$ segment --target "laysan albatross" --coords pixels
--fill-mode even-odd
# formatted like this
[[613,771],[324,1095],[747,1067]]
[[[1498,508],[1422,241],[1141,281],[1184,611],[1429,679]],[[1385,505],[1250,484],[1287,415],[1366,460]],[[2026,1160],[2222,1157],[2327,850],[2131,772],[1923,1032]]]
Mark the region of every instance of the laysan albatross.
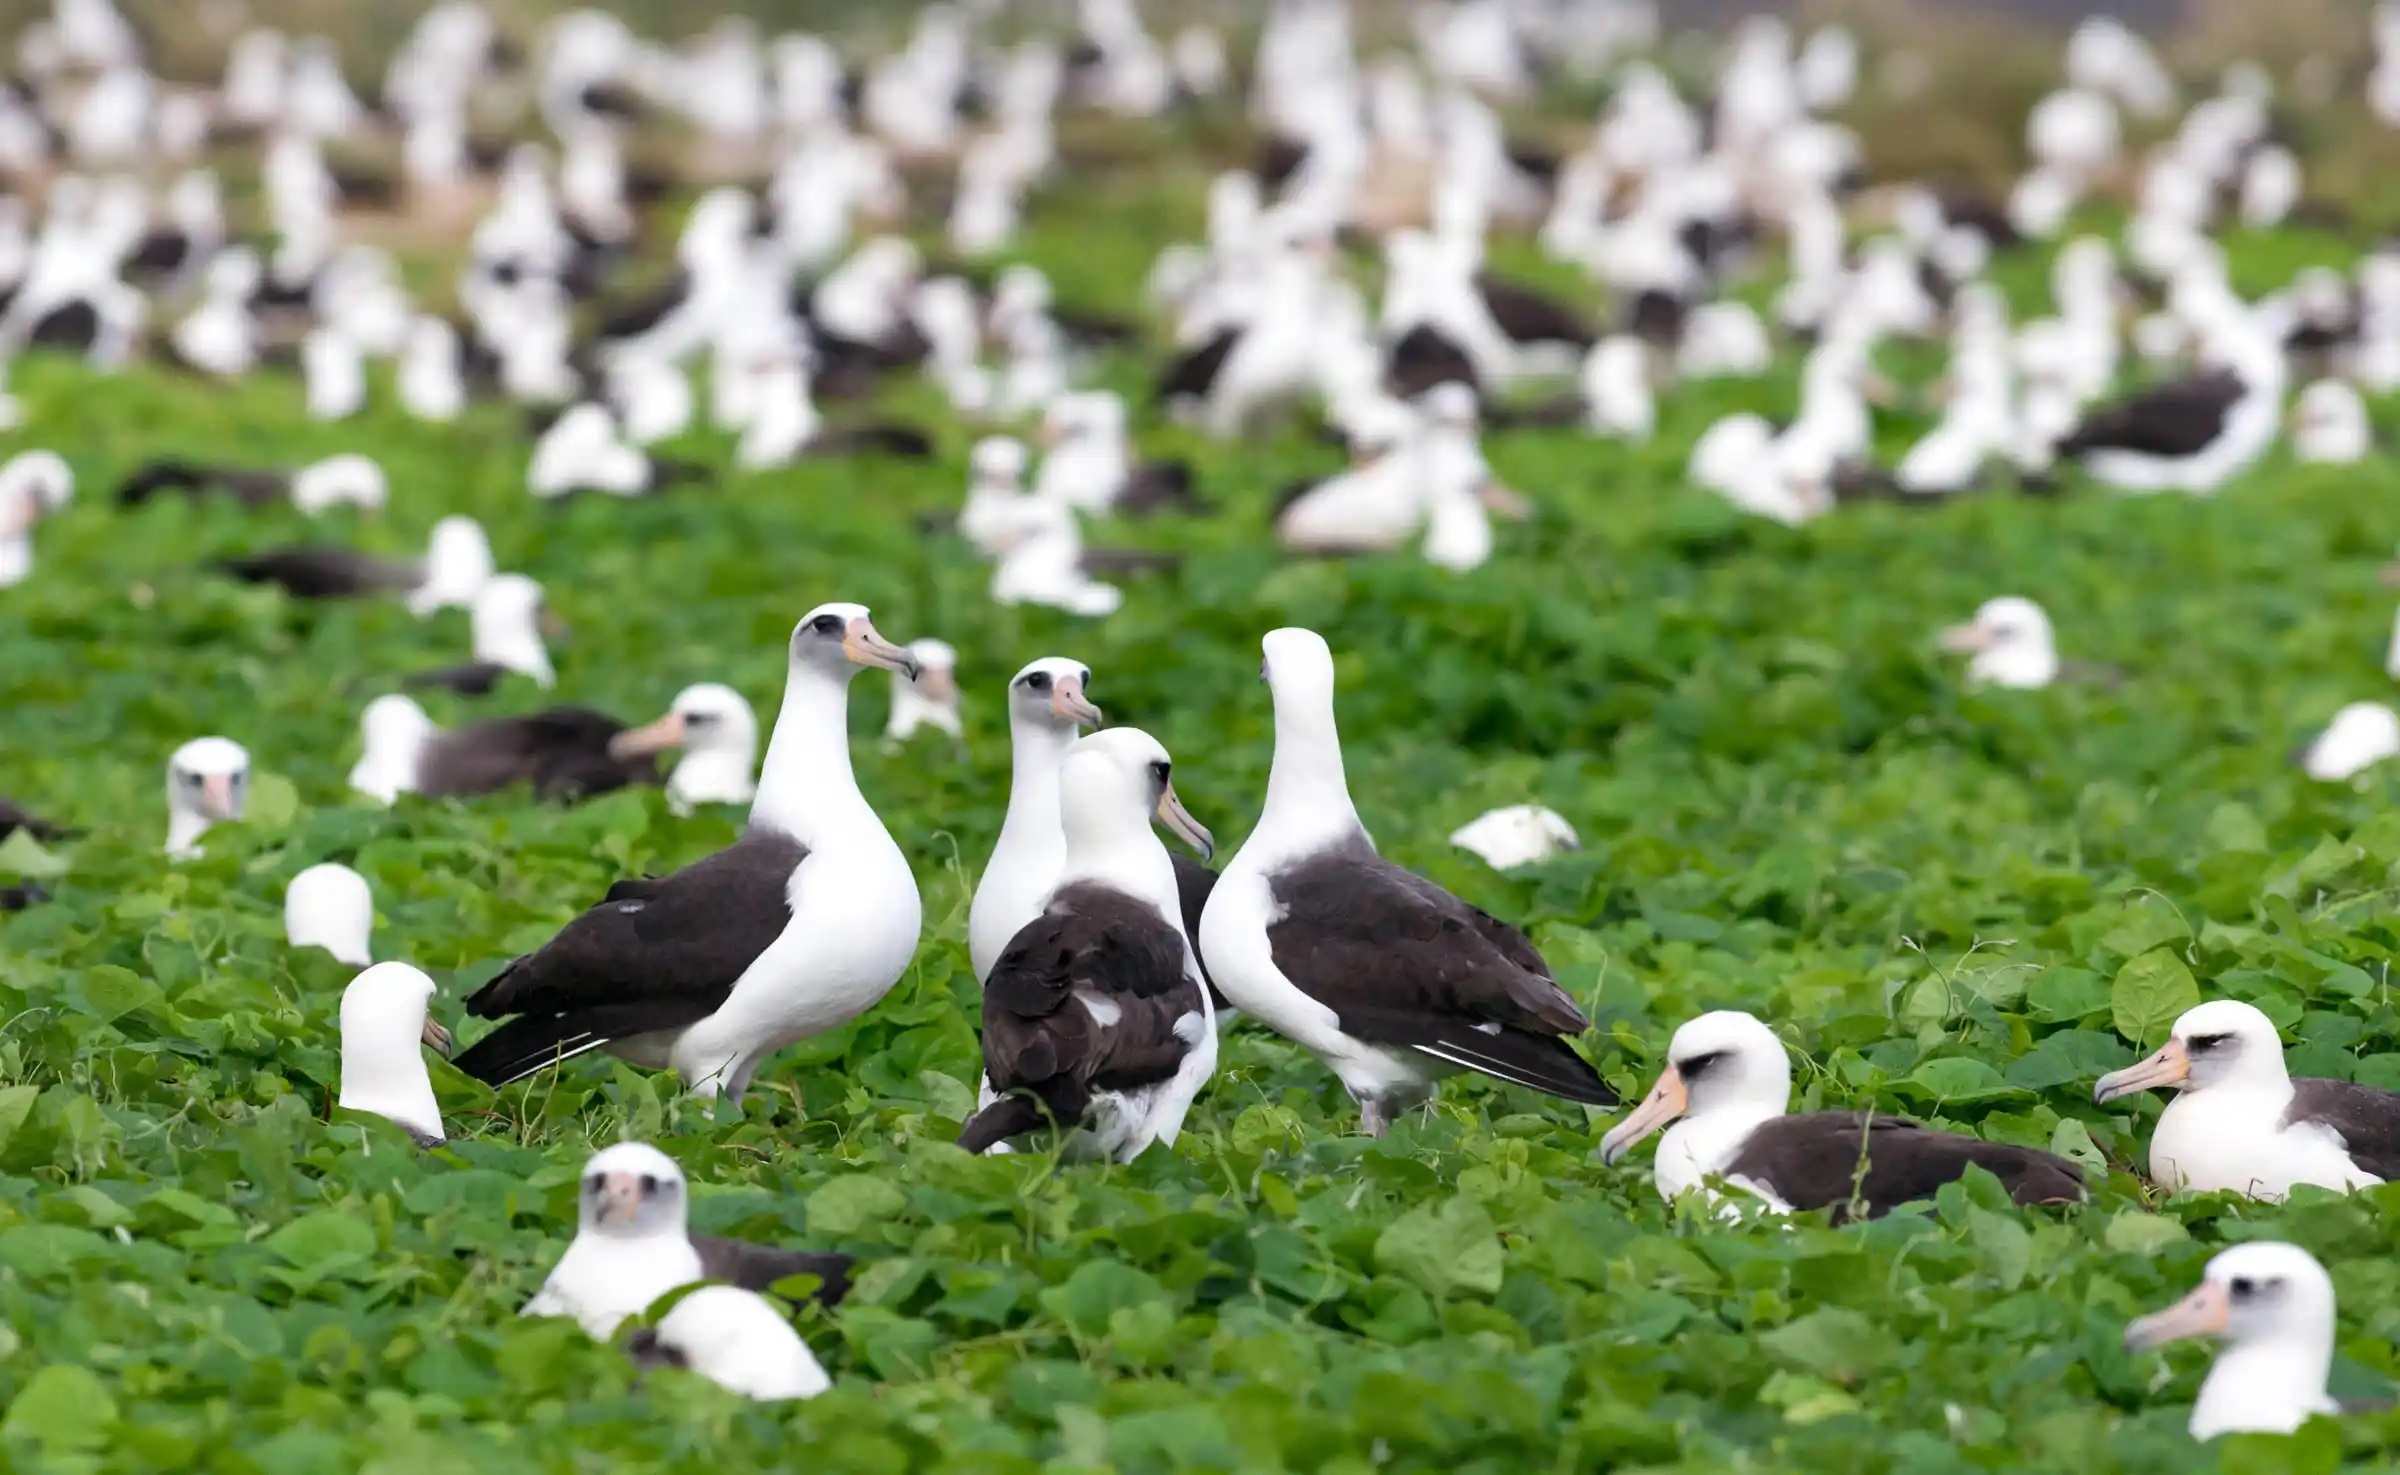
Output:
[[2310,1184],[2339,1191],[2385,1182],[2400,1172],[2400,1095],[2340,1080],[2289,1077],[2275,1025],[2262,1011],[2244,1001],[2225,999],[2204,1003],[2178,1017],[2161,1049],[2133,1066],[2100,1077],[2093,1094],[2101,1104],[2160,1087],[2176,1088],[2151,1138],[2148,1160],[2152,1181],[2172,1191],[2228,1190],[2258,1199],[2281,1200],[2297,1185]]
[[846,725],[848,684],[859,667],[908,668],[912,658],[875,631],[864,606],[832,602],[804,616],[789,639],[787,684],[744,835],[730,847],[663,878],[623,880],[542,948],[514,961],[466,1003],[469,1014],[508,1020],[458,1057],[459,1069],[497,1086],[573,1056],[601,1047],[650,1069],[672,1069],[695,1094],[741,1096],[766,1058],[792,1042],[843,1025],[880,1000],[906,970],[920,935],[921,903],[906,858],[855,785]]
[[821,1285],[814,1298],[831,1307],[847,1292],[852,1259],[848,1255],[792,1250],[688,1232],[687,1180],[673,1159],[649,1144],[624,1141],[600,1152],[587,1161],[580,1181],[577,1234],[521,1315],[573,1317],[595,1338],[608,1338],[621,1322],[676,1288],[703,1280],[725,1281],[752,1291],[763,1291],[792,1276],[816,1276]]
[[1521,933],[1378,855],[1349,796],[1334,715],[1334,664],[1327,642],[1313,631],[1287,627],[1264,637],[1264,676],[1273,694],[1276,740],[1263,814],[1240,851],[1220,876],[1203,913],[1198,946],[1213,980],[1228,1002],[1318,1055],[1360,1105],[1362,1130],[1379,1136],[1397,1112],[1428,1098],[1438,1077],[1463,1067],[1592,1106],[1613,1104],[1617,1097],[1566,1041],[1589,1023]]
[[423,1148],[443,1143],[446,1131],[419,1045],[447,1055],[453,1045],[448,1030],[429,1016],[427,1006],[436,986],[423,971],[404,963],[388,962],[371,966],[356,976],[344,991],[339,1010],[341,1074],[336,1106],[383,1117],[402,1127]]
[[2200,1286],[2171,1306],[2129,1322],[2123,1338],[2128,1352],[2144,1351],[2183,1339],[2207,1336],[2223,1345],[2202,1385],[2187,1427],[2192,1438],[2206,1440],[2233,1433],[2293,1434],[2312,1416],[2340,1412],[2327,1387],[2334,1345],[2336,1302],[2332,1281],[2320,1262],[2300,1247],[2273,1241],[2254,1241],[2229,1247],[2209,1260]]
[[1836,1219],[1880,1216],[1905,1203],[1925,1199],[1975,1165],[1993,1174],[2017,1203],[2067,1203],[2083,1196],[2082,1179],[2072,1162],[2048,1152],[1937,1130],[1906,1119],[1841,1110],[1790,1114],[1791,1068],[1785,1046],[1761,1020],[1738,1010],[1700,1014],[1677,1029],[1669,1045],[1668,1063],[1641,1105],[1601,1139],[1603,1161],[1614,1163],[1651,1133],[1668,1128],[1656,1155],[1653,1178],[1662,1197],[1671,1201],[1716,1179],[1753,1194],[1777,1213],[1831,1208]]
[[1213,842],[1175,796],[1167,750],[1139,729],[1120,728],[1079,739],[1069,751],[1058,778],[1065,851],[1057,882],[1038,916],[1018,931],[984,981],[982,1046],[988,1086],[999,1094],[964,1126],[959,1145],[977,1152],[1053,1123],[1070,1133],[1077,1154],[1128,1162],[1158,1140],[1172,1145],[1194,1096],[1214,1072],[1217,1042],[1210,997],[1184,929],[1173,862],[1151,828],[1152,817],[1206,854]]

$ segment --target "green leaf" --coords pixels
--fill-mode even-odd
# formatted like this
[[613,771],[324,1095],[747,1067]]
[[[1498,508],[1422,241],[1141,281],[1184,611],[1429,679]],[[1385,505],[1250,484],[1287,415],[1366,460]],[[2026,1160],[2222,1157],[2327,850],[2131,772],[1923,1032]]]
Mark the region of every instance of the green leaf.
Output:
[[94,1017],[108,1024],[164,999],[163,993],[154,982],[126,968],[101,964],[85,971],[77,981],[78,989]]
[[355,1213],[328,1210],[307,1214],[288,1223],[266,1237],[264,1243],[296,1268],[320,1267],[345,1257],[362,1259],[372,1257],[377,1248],[375,1231]]
[[253,775],[243,813],[245,823],[263,831],[276,831],[289,827],[299,815],[300,801],[297,789],[290,779],[274,772],[258,772]]
[[1905,1083],[1914,1086],[1938,1102],[1951,1103],[1973,1102],[2024,1094],[2024,1088],[2012,1084],[1987,1062],[1970,1057],[1944,1057],[1923,1063],[1905,1079]]
[[2189,1232],[2181,1222],[2170,1217],[2126,1209],[2112,1217],[2104,1232],[2104,1242],[2111,1251],[2152,1256],[2169,1246],[2190,1239]]
[[2148,952],[2126,964],[2118,973],[2111,992],[2112,1022],[2121,1036],[2139,1045],[2163,1039],[2176,1018],[2200,1003],[2198,986],[2186,964],[2170,951]]
[[1881,1366],[1893,1350],[1891,1343],[1865,1314],[1847,1307],[1825,1307],[1756,1338],[1771,1355],[1795,1370],[1845,1383],[1857,1381]]
[[1081,1262],[1062,1284],[1043,1290],[1039,1300],[1053,1314],[1085,1336],[1105,1336],[1115,1313],[1167,1300],[1165,1290],[1148,1274],[1116,1260],[1094,1259]]
[[4,1148],[12,1141],[27,1119],[41,1093],[40,1087],[30,1084],[18,1084],[0,1088],[0,1148]]
[[2070,1117],[2061,1119],[2053,1132],[2050,1144],[2050,1151],[2074,1162],[2094,1179],[2107,1171],[2106,1158],[2091,1136],[2083,1121]]
[[1494,1295],[1503,1283],[1505,1262],[1497,1227],[1484,1207],[1473,1199],[1459,1194],[1436,1206],[1420,1205],[1397,1218],[1378,1236],[1373,1250],[1377,1270],[1403,1276],[1434,1296],[1461,1290]]
[[2145,894],[2126,904],[2116,925],[2100,938],[2100,946],[2121,958],[2132,958],[2168,943],[2185,939],[2191,935],[2189,927],[2179,912],[2163,898]]
[[64,874],[72,868],[69,860],[46,849],[27,828],[20,827],[11,831],[5,840],[0,840],[0,876],[13,876],[37,880],[51,879]]
[[48,1448],[94,1447],[105,1442],[117,1416],[116,1404],[105,1382],[87,1368],[62,1362],[36,1369],[9,1406],[0,1434],[28,1438]]
[[2255,812],[2239,802],[2223,802],[2213,809],[2206,823],[2204,836],[2210,848],[2218,852],[2266,852],[2269,847],[2267,831]]
[[806,1219],[812,1234],[838,1237],[854,1235],[899,1216],[907,1207],[907,1200],[901,1189],[883,1178],[860,1172],[832,1180],[811,1193],[806,1200]]

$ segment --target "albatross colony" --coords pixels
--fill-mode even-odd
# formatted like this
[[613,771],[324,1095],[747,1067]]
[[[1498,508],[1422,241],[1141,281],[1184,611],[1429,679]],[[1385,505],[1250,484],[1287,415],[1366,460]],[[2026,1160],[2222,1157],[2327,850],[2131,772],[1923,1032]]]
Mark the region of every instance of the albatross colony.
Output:
[[809,612],[790,636],[785,697],[768,745],[746,831],[732,846],[666,877],[623,880],[542,948],[511,963],[466,1003],[471,1015],[508,1019],[457,1058],[458,1068],[493,1085],[505,1085],[574,1055],[602,1048],[650,1069],[672,1069],[695,1094],[741,1096],[763,1061],[787,1044],[845,1024],[878,1002],[906,970],[919,939],[922,907],[907,860],[856,785],[847,744],[848,686],[858,668],[913,669],[912,657],[877,633],[863,605],[831,603]]

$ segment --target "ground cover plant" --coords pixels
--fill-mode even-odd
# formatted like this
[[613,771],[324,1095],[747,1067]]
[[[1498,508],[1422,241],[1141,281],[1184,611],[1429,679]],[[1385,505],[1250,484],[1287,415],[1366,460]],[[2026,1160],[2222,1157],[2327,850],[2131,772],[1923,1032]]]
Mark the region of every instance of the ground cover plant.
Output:
[[[1645,449],[1554,431],[1492,432],[1486,451],[1538,511],[1468,576],[1401,559],[1291,563],[1264,536],[1272,488],[1333,461],[1302,425],[1228,444],[1145,421],[1142,445],[1193,457],[1215,514],[1109,533],[1190,552],[1103,622],[991,604],[983,567],[915,516],[957,504],[970,432],[945,423],[934,461],[839,460],[748,474],[705,432],[669,447],[710,467],[708,484],[668,498],[532,503],[521,414],[484,405],[448,428],[404,418],[381,378],[363,416],[321,426],[280,375],[217,388],[144,366],[108,378],[37,356],[12,366],[29,428],[0,442],[66,455],[85,493],[45,527],[38,577],[0,596],[0,790],[89,833],[0,855],[54,895],[0,925],[0,1450],[15,1469],[233,1472],[813,1468],[833,1471],[2376,1469],[2400,1451],[2400,1416],[2368,1414],[2198,1449],[2183,1431],[2203,1352],[2128,1356],[2123,1323],[2178,1296],[2227,1242],[2289,1238],[2329,1265],[2344,1307],[2334,1391],[2372,1397],[2400,1382],[2400,1192],[2155,1200],[2131,1174],[2158,1102],[2093,1106],[2089,1090],[2204,996],[2248,998],[2284,1027],[2292,1070],[2400,1089],[2400,1016],[2389,993],[2400,838],[2388,776],[2312,784],[2287,752],[2345,701],[2380,694],[2400,471],[2269,462],[2216,499],[2065,497],[1850,509],[1795,530],[1745,518],[1682,483],[1691,438],[1720,412],[1788,408],[1792,376],[1675,393]],[[1173,750],[1181,795],[1229,852],[1257,813],[1272,740],[1256,640],[1285,623],[1321,630],[1337,652],[1350,783],[1383,851],[1524,928],[1597,1023],[1585,1049],[1629,1102],[1657,1071],[1672,1027],[1705,1008],[1749,1008],[1798,1048],[1802,1103],[1869,1107],[2063,1151],[2095,1172],[2089,1205],[2020,1212],[1986,1179],[1946,1189],[1931,1210],[1856,1227],[1723,1221],[1657,1201],[1645,1154],[1602,1167],[1603,1113],[1469,1080],[1370,1142],[1330,1075],[1255,1026],[1235,1030],[1179,1144],[1118,1168],[960,1154],[978,1066],[965,908],[1007,795],[1001,684],[1026,658],[1058,652],[1093,667],[1092,698]],[[372,809],[344,791],[365,701],[462,647],[463,615],[422,623],[394,604],[307,606],[208,576],[209,558],[310,537],[406,554],[447,513],[472,512],[565,619],[562,695],[640,721],[690,681],[725,680],[771,712],[792,619],[829,598],[868,603],[885,633],[957,645],[969,731],[883,748],[881,678],[860,681],[852,715],[860,783],[910,857],[925,898],[927,939],[898,989],[856,1025],[781,1053],[742,1107],[680,1100],[672,1082],[596,1057],[498,1094],[434,1065],[452,1143],[428,1156],[388,1124],[334,1112],[336,999],[352,970],[282,941],[282,885],[315,861],[352,863],[377,891],[376,951],[435,973],[437,1017],[624,875],[667,870],[726,844],[739,814],[673,815],[651,790],[560,808],[519,796]],[[579,1164],[623,1136],[655,1141],[685,1168],[698,1228],[855,1252],[864,1272],[844,1307],[802,1321],[837,1388],[808,1404],[752,1405],[688,1376],[647,1378],[569,1323],[516,1317],[572,1229]],[[1198,232],[1201,169],[1149,171],[1141,139],[1038,206],[1022,247],[1073,304],[1130,312],[1155,249]],[[166,450],[261,465],[364,450],[390,474],[393,505],[376,518],[167,501],[128,513],[105,493],[136,462]],[[2011,591],[2043,600],[2069,656],[2125,667],[2123,684],[1971,690],[1933,633]],[[210,731],[247,743],[256,766],[248,817],[180,866],[160,858],[166,753]],[[1482,809],[1525,800],[1566,814],[1584,848],[1506,876],[1443,840]],[[2299,231],[2233,241],[2236,280],[2256,290],[2340,245]],[[428,699],[443,723],[542,700],[519,683],[485,704]],[[1138,386],[1149,349],[1102,364],[1102,381]],[[1902,410],[1882,430],[1900,445],[1926,421]]]

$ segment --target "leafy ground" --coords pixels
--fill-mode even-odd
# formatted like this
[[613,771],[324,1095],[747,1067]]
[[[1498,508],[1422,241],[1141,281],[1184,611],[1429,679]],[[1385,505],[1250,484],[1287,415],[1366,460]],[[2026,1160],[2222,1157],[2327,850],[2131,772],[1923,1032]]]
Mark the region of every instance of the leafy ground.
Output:
[[[698,1469],[1019,1470],[2332,1470],[2400,1452],[2400,1417],[2367,1417],[2196,1451],[2181,1432],[2204,1353],[2126,1358],[2122,1322],[2183,1292],[2219,1244],[2260,1235],[2296,1239],[2331,1264],[2344,1307],[2336,1392],[2373,1393],[2400,1378],[2400,1188],[2271,1208],[2207,1197],[2153,1207],[2126,1173],[2158,1108],[2097,1110],[2087,1091],[2201,995],[2250,997],[2286,1027],[2294,1069],[2400,1087],[2391,781],[2311,786],[2285,753],[2343,701],[2380,695],[2400,473],[2269,464],[2218,501],[2066,499],[1848,511],[1799,531],[1743,520],[1678,484],[1691,437],[1725,408],[1787,409],[1792,378],[1675,394],[1646,450],[1543,432],[1492,437],[1495,466],[1541,508],[1483,571],[1452,578],[1407,559],[1295,566],[1263,535],[1268,489],[1330,457],[1300,430],[1221,448],[1145,425],[1145,448],[1195,454],[1220,517],[1107,535],[1191,548],[1190,565],[1099,625],[992,607],[964,550],[918,539],[910,514],[956,502],[969,432],[950,426],[934,464],[822,463],[638,502],[531,503],[519,417],[491,407],[448,429],[405,420],[385,393],[355,422],[311,425],[289,381],[216,390],[146,369],[101,382],[64,363],[15,366],[37,443],[74,463],[84,496],[41,530],[38,577],[0,598],[0,790],[92,832],[62,853],[56,901],[0,922],[0,1460],[22,1469],[297,1471]],[[1386,852],[1526,927],[1600,1024],[1590,1051],[1629,1099],[1647,1083],[1673,1025],[1705,1007],[1750,1007],[1804,1051],[1807,1103],[1872,1105],[2108,1162],[2092,1205],[2045,1215],[1959,1188],[1932,1212],[1853,1229],[1714,1224],[1661,1206],[1643,1154],[1611,1171],[1594,1154],[1609,1117],[1474,1082],[1372,1143],[1324,1071],[1272,1038],[1238,1029],[1180,1147],[1120,1169],[967,1158],[950,1146],[977,1069],[965,902],[1005,801],[1001,683],[1034,654],[1088,660],[1101,704],[1170,745],[1187,802],[1230,848],[1256,813],[1270,751],[1256,637],[1286,622],[1320,628],[1338,651],[1352,786]],[[428,1158],[383,1124],[331,1117],[340,965],[281,943],[282,884],[310,862],[349,860],[377,889],[376,951],[434,971],[440,1012],[627,872],[681,865],[728,840],[735,816],[671,817],[654,793],[559,810],[511,799],[367,809],[344,797],[358,710],[396,675],[464,652],[463,616],[422,624],[387,604],[309,609],[199,573],[206,557],[313,535],[401,554],[450,511],[474,512],[571,624],[561,694],[638,720],[691,680],[727,679],[771,712],[790,621],[821,599],[859,599],[896,638],[937,633],[961,647],[970,741],[881,750],[882,688],[862,679],[854,703],[861,782],[916,863],[930,925],[911,974],[857,1027],[786,1053],[742,1110],[680,1103],[667,1082],[596,1060],[498,1095],[436,1066],[454,1144]],[[701,1228],[852,1250],[872,1265],[846,1307],[805,1327],[838,1388],[807,1406],[754,1407],[682,1376],[646,1383],[571,1326],[514,1317],[569,1234],[581,1158],[625,1134],[654,1139],[686,1166]],[[122,515],[106,490],[138,458],[166,450],[266,464],[363,449],[390,471],[394,506],[373,521],[168,503]],[[1114,190],[1045,200],[1027,245],[1072,302],[1128,309],[1151,250],[1197,225],[1192,182],[1120,166]],[[2123,687],[1972,693],[1931,633],[2004,591],[2044,600],[2070,657],[2124,665]],[[160,766],[182,739],[218,730],[248,743],[257,766],[250,822],[211,834],[203,861],[165,865]],[[1448,830],[1490,805],[1534,798],[1572,818],[1587,848],[1512,878],[1445,846]],[[2324,241],[2244,241],[2239,260],[2271,282]],[[541,701],[521,685],[484,706],[435,705],[443,722]],[[672,448],[725,466],[720,439]]]

